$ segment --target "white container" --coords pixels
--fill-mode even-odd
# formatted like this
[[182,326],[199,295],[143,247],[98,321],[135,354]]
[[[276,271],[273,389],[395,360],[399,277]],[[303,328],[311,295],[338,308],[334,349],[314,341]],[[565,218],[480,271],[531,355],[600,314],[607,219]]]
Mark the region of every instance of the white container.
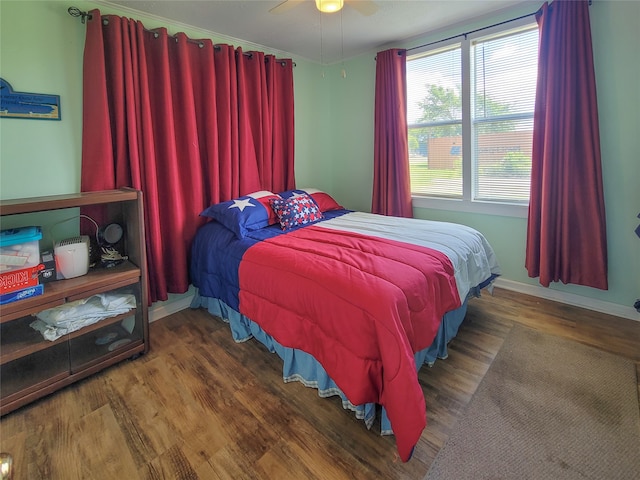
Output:
[[54,254],[57,272],[61,275],[61,278],[68,279],[84,275],[88,273],[89,263],[89,238],[86,234],[80,236],[67,239],[56,243],[54,249]]

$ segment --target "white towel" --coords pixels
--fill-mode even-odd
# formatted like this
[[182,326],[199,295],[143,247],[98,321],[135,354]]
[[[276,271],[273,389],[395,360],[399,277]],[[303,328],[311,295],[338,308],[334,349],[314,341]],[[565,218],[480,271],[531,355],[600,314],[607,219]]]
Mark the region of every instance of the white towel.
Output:
[[31,327],[42,333],[45,339],[52,341],[64,335],[107,318],[126,313],[136,307],[136,297],[131,294],[124,294],[118,295],[105,293],[96,295],[80,300],[68,303],[39,312],[35,321],[31,323]]

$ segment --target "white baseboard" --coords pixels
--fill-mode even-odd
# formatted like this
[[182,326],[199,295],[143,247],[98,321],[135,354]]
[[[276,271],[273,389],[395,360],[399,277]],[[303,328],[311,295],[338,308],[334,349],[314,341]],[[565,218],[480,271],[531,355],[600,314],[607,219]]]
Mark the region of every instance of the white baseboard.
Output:
[[501,278],[497,278],[494,283],[496,287],[559,302],[603,313],[633,320],[640,321],[640,314],[634,308],[586,297],[579,295],[550,289],[535,285],[531,285]]
[[[509,280],[502,278],[497,278],[494,283],[496,287],[567,304],[603,313],[633,320],[640,321],[640,314],[632,307],[627,307],[620,305],[578,295],[545,288],[541,286],[527,284]],[[149,310],[149,322],[155,321],[189,307],[194,295],[194,294],[182,296],[177,300],[152,306]]]
[[193,298],[194,294],[185,295],[173,301],[162,302],[161,304],[152,305],[149,309],[149,322],[153,322],[167,316],[189,307]]

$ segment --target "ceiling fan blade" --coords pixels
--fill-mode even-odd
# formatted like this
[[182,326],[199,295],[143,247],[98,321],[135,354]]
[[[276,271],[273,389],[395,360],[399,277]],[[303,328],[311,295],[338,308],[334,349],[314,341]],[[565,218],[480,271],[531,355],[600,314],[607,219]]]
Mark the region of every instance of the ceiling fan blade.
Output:
[[356,10],[361,14],[365,16],[369,16],[372,15],[378,11],[378,6],[374,1],[370,0],[348,0],[347,2],[349,6]]
[[269,13],[276,14],[281,14],[286,12],[297,6],[305,0],[285,0],[273,8],[269,10]]

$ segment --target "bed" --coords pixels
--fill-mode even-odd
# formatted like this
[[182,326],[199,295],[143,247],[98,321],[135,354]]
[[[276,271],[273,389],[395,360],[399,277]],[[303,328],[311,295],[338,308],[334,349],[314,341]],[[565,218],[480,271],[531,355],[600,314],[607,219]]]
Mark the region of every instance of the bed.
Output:
[[283,378],[317,388],[321,396],[340,395],[345,408],[351,409],[371,427],[376,414],[376,405],[381,405],[381,433],[394,433],[400,459],[408,461],[426,424],[426,405],[416,372],[424,364],[446,357],[446,344],[455,336],[464,317],[468,299],[490,284],[501,273],[494,253],[482,233],[459,224],[383,216],[345,209],[326,193],[311,188],[277,193],[262,191],[208,207],[202,214],[213,219],[198,230],[193,242],[190,272],[197,292],[191,307],[204,309],[229,322],[234,339],[238,342],[254,337],[283,359]]

